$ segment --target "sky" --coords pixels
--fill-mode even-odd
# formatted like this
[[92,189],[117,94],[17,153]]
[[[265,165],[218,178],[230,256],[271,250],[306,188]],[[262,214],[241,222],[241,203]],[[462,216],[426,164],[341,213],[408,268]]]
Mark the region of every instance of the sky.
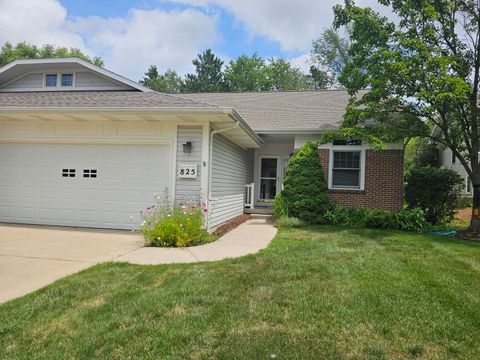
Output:
[[[263,58],[278,57],[286,58],[307,73],[308,67],[307,61],[313,39],[318,38],[324,28],[331,26],[333,15],[332,6],[344,2],[340,0],[0,0],[0,44],[9,41],[14,44],[23,41],[40,46],[46,43],[79,48],[89,55],[103,57],[106,68],[136,81],[142,78],[149,65],[154,64],[163,72],[170,68],[182,74],[193,71],[192,59],[200,52],[210,47],[225,63],[243,54],[251,55],[256,52]],[[388,14],[387,10],[373,0],[357,0],[358,5],[372,7],[384,14]]]

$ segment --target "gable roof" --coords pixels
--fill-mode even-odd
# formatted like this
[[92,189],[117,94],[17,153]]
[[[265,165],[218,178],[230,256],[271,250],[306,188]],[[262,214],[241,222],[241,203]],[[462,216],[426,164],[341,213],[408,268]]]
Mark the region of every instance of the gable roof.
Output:
[[143,86],[136,82],[126,78],[113,72],[76,57],[70,58],[58,58],[36,59],[22,59],[13,61],[6,65],[0,68],[0,89],[3,86],[29,72],[38,69],[40,66],[43,69],[53,69],[57,70],[63,67],[67,68],[73,65],[86,69],[121,84],[125,85],[128,90],[147,92],[153,92],[153,90]]
[[343,90],[321,90],[319,91],[259,92],[219,93],[203,93],[181,94],[181,96],[193,100],[220,106],[232,107],[239,113],[252,129],[259,133],[284,132],[300,132],[334,130],[338,129],[342,123],[345,110],[350,98],[349,94]]

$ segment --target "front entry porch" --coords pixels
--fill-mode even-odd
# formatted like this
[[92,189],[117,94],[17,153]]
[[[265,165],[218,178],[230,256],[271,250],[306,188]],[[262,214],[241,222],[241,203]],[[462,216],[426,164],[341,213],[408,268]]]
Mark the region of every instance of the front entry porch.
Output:
[[266,135],[260,135],[264,141],[264,145],[259,149],[255,149],[253,168],[253,183],[246,184],[245,193],[246,200],[245,203],[246,213],[264,214],[272,214],[272,208],[274,197],[283,189],[283,180],[288,164],[290,158],[293,154],[295,147],[295,136],[291,134],[285,135]]

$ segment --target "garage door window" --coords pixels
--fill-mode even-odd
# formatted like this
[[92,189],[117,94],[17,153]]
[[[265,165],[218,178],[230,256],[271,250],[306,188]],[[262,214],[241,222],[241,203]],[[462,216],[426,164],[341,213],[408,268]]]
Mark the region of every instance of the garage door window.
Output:
[[75,177],[76,170],[74,169],[62,169],[62,177]]
[[97,178],[97,170],[95,169],[84,169],[83,173],[83,177],[86,178]]

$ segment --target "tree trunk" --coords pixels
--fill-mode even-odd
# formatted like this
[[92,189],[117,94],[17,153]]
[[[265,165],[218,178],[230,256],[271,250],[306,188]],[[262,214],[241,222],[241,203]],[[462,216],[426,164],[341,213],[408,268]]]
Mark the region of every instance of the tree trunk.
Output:
[[473,233],[480,235],[480,185],[473,185],[473,201],[472,212],[471,221],[470,225],[468,229],[468,232]]

